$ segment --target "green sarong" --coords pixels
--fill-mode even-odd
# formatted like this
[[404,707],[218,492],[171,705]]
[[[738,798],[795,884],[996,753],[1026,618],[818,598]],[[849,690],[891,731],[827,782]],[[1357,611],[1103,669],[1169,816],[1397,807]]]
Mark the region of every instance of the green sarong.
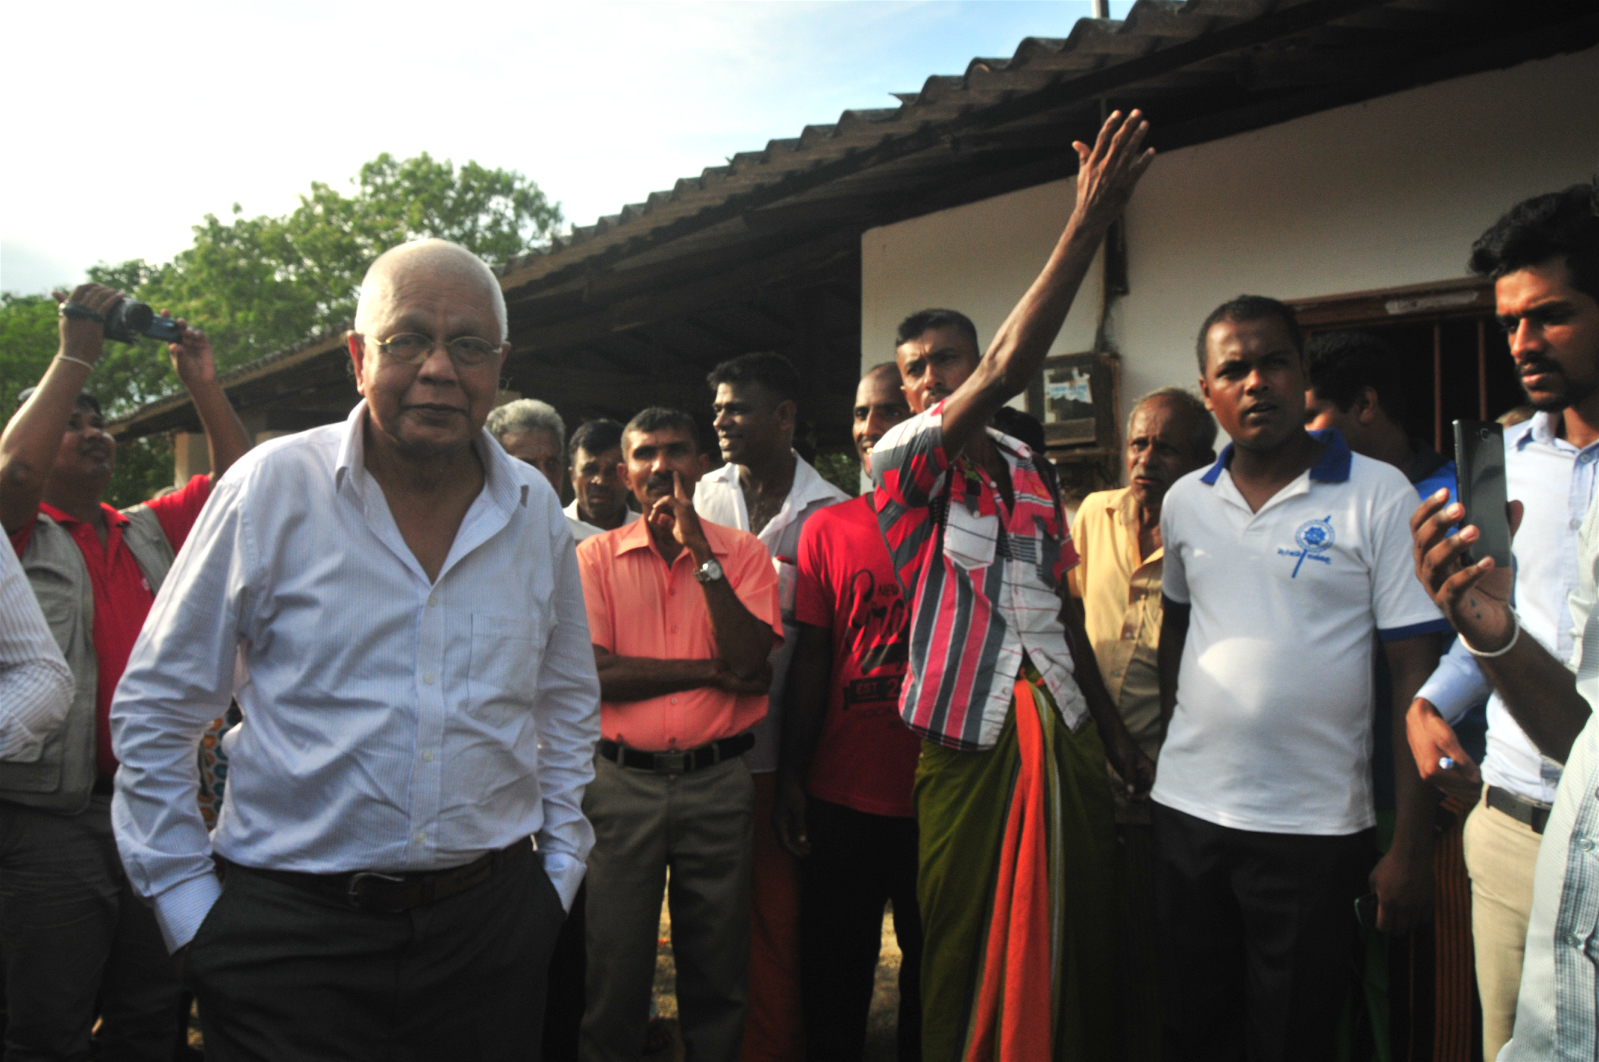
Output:
[[[1000,974],[985,967],[1003,845],[1021,764],[1014,703],[994,749],[968,753],[925,742],[916,774],[915,797],[920,843],[918,892],[923,926],[922,1002],[924,1062],[961,1062],[977,1042],[986,1057],[1011,1062],[1042,1062],[1038,1059],[1004,1059],[998,1043],[975,1035],[976,1002],[985,982]],[[1036,673],[1028,673],[1042,727],[1043,794],[1055,806],[1027,809],[1045,822],[1053,973],[1052,1057],[1097,1062],[1111,1055],[1116,1021],[1115,981],[1116,907],[1113,870],[1116,839],[1103,747],[1091,720],[1072,735]]]

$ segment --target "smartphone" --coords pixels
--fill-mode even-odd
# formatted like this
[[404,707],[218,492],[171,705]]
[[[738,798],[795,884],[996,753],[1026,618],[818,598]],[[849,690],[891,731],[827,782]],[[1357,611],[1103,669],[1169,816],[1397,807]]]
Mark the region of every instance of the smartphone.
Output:
[[1496,566],[1508,569],[1511,565],[1511,535],[1508,521],[1503,428],[1494,421],[1455,420],[1453,424],[1456,456],[1458,497],[1465,510],[1463,523],[1478,527],[1479,537],[1467,550],[1467,556],[1474,563],[1491,556]]

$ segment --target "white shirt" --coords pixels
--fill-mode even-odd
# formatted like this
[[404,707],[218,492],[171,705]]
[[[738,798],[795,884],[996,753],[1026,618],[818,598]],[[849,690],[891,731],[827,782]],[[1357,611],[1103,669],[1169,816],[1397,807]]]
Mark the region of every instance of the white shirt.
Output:
[[63,723],[71,706],[74,689],[73,677],[50,630],[14,550],[6,542],[0,556],[0,760],[23,763],[38,761],[45,740]]
[[[1568,606],[1578,581],[1577,531],[1596,493],[1599,442],[1582,449],[1556,435],[1560,413],[1538,413],[1528,421],[1505,430],[1507,495],[1524,503],[1524,516],[1511,547],[1516,569],[1515,604],[1524,632],[1539,641],[1557,659],[1568,660],[1574,651]],[[1542,757],[1492,689],[1472,657],[1457,640],[1417,696],[1432,702],[1452,725],[1473,706],[1488,700],[1487,752],[1481,770],[1486,783],[1547,804],[1553,802],[1560,769]]]
[[[784,643],[772,651],[771,662],[773,673],[768,712],[755,729],[756,744],[746,758],[751,773],[768,773],[777,770],[781,728],[782,696],[787,669],[797,642],[798,630],[795,608],[798,544],[801,528],[812,512],[848,499],[846,494],[826,480],[796,452],[793,484],[780,510],[757,535],[771,556],[779,578],[780,609],[784,628]],[[706,520],[748,532],[752,530],[739,478],[739,466],[730,462],[702,477],[696,485],[693,504],[697,513]]]
[[1315,432],[1328,446],[1322,459],[1253,513],[1229,474],[1230,444],[1212,468],[1183,477],[1167,494],[1160,519],[1164,546],[1163,595],[1192,608],[1173,714],[1152,797],[1160,803],[1213,823],[1247,831],[1342,836],[1374,825],[1371,774],[1374,630],[1385,642],[1449,628],[1413,574],[1408,520],[1418,501],[1404,474],[1389,465],[1350,453],[1340,434]]
[[[582,520],[576,499],[562,510],[566,516],[575,541],[581,541],[600,533],[605,529]],[[621,526],[626,526],[641,518],[641,514],[628,507],[624,507],[624,520]]]
[[[1597,710],[1573,743],[1539,847],[1513,1036],[1497,1056],[1503,1062],[1589,1062],[1599,1056],[1599,891],[1599,714]],[[1599,572],[1599,516],[1591,506],[1579,539],[1578,585],[1570,601],[1571,628],[1566,629],[1574,647],[1570,665],[1577,671],[1576,688],[1592,708],[1599,709],[1599,612],[1595,580]]]
[[[152,899],[169,948],[188,942],[219,893],[211,853],[241,865],[318,873],[431,870],[454,867],[533,835],[564,904],[573,901],[594,836],[580,809],[599,732],[598,687],[575,553],[556,495],[540,472],[507,456],[485,432],[475,441],[486,483],[464,517],[436,582],[430,582],[402,538],[380,487],[363,465],[364,401],[343,422],[270,442],[249,452],[222,477],[153,605],[117,692],[110,717],[119,761],[112,820],[124,865],[137,891]],[[245,720],[223,739],[230,761],[228,784],[214,834],[208,840],[195,798],[197,743],[207,724],[224,712],[236,695]]]

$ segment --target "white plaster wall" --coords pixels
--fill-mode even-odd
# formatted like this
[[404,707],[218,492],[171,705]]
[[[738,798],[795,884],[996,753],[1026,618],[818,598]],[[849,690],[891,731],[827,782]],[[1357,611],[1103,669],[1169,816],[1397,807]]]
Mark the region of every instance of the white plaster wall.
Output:
[[[1127,213],[1130,295],[1117,304],[1109,333],[1124,359],[1124,402],[1156,387],[1195,382],[1194,340],[1198,325],[1214,306],[1245,291],[1292,299],[1461,277],[1471,241],[1515,200],[1587,179],[1599,165],[1599,47],[1578,53],[1424,87],[1160,156],[1146,175]],[[863,368],[890,356],[894,325],[907,314],[928,305],[947,305],[972,315],[985,345],[1040,267],[1070,210],[1072,181],[1049,184],[869,231],[863,235]],[[1096,264],[1056,345],[1056,353],[1090,348],[1100,302]]]

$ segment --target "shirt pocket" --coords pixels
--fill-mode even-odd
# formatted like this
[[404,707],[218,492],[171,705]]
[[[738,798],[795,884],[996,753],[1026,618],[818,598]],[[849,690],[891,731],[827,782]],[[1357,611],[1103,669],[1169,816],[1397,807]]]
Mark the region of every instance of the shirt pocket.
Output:
[[538,632],[542,631],[541,617],[536,610],[527,615],[515,617],[476,613],[472,615],[468,680],[467,712],[473,717],[494,725],[502,725],[528,713],[532,708],[541,656]]
[[995,558],[997,541],[1000,528],[998,514],[976,515],[957,501],[949,505],[943,548],[946,557],[965,570],[979,570],[991,566]]

